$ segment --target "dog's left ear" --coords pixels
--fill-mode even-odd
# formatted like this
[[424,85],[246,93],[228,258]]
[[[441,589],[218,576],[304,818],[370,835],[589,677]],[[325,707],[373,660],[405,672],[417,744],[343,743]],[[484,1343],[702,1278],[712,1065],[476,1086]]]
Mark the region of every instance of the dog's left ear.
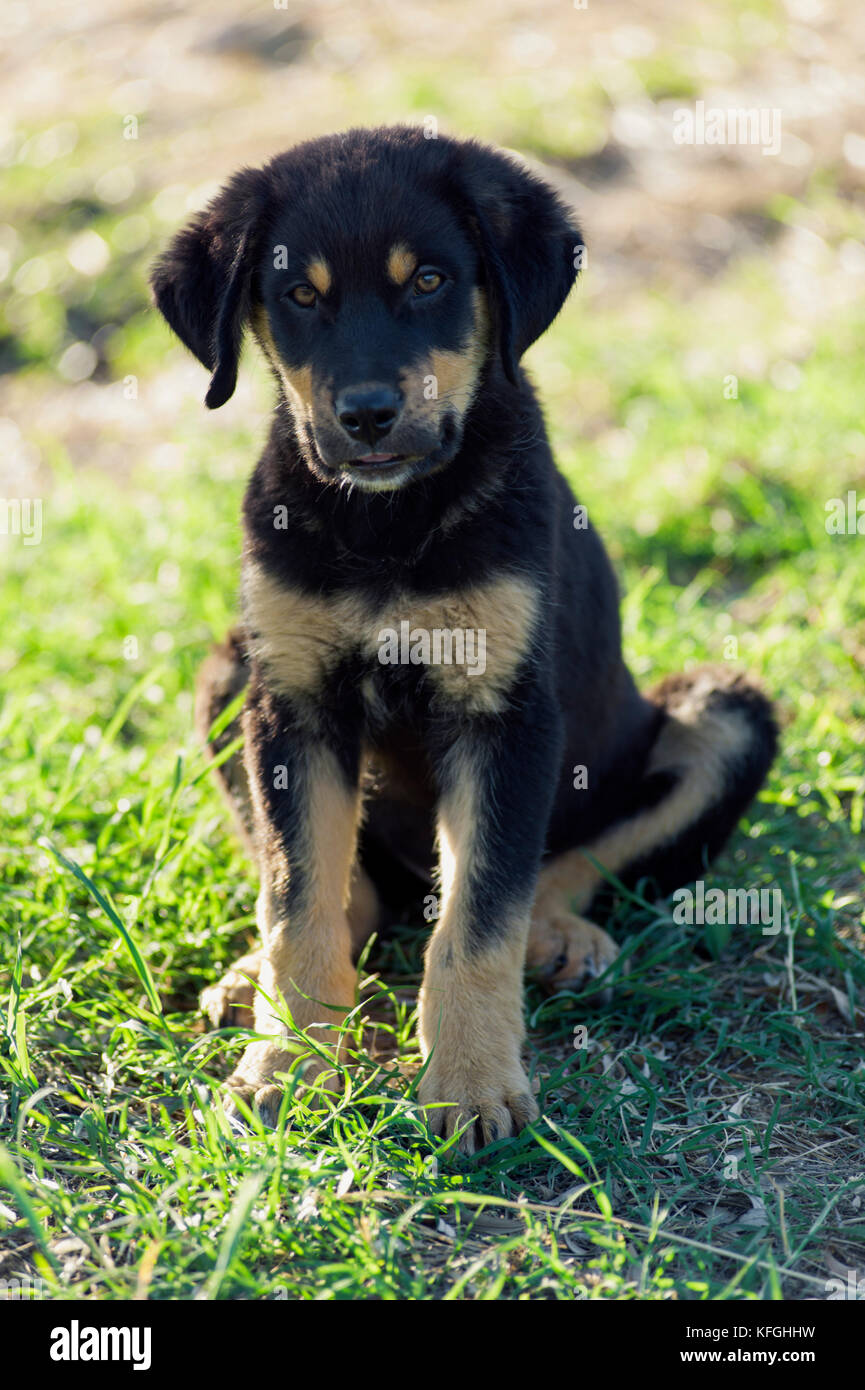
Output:
[[235,175],[205,210],[177,234],[150,274],[157,306],[180,339],[213,374],[204,404],[215,409],[228,401],[235,388],[243,330],[249,316],[251,273],[256,231],[267,202],[269,186],[265,171],[246,169]]
[[509,156],[469,142],[461,147],[456,172],[460,201],[481,256],[494,333],[508,380],[516,383],[518,361],[529,346],[545,331],[561,308],[582,265],[586,248],[575,217],[550,187]]

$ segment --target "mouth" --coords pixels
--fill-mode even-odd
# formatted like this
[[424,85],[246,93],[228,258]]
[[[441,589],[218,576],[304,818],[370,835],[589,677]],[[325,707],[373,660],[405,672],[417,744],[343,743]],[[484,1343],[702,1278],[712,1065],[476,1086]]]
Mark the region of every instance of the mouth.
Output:
[[338,487],[365,492],[391,492],[439,471],[449,463],[458,449],[461,434],[456,419],[448,412],[437,440],[430,441],[431,447],[422,452],[399,453],[380,450],[331,461],[327,457],[329,450],[320,448],[311,421],[304,425],[307,460],[314,474],[323,482],[335,483]]
[[339,466],[339,470],[345,478],[363,487],[375,489],[380,485],[384,486],[407,478],[413,471],[419,460],[419,456],[381,452],[374,452],[369,454],[352,458]]
[[378,452],[356,457],[348,461],[345,466],[349,468],[363,467],[365,469],[372,466],[386,467],[403,462],[407,459],[407,455]]

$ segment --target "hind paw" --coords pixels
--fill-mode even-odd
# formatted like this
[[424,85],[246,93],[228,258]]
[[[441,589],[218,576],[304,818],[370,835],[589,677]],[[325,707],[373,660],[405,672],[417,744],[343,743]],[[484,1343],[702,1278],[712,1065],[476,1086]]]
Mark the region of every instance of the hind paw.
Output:
[[[619,948],[607,933],[586,919],[572,914],[562,913],[533,920],[527,953],[527,967],[536,977],[542,988],[550,993],[579,989],[602,974],[619,954]],[[602,994],[606,1004],[612,998],[612,987],[608,986]]]
[[216,984],[208,986],[200,993],[199,1000],[200,1009],[209,1020],[213,1028],[241,1027],[252,1027],[255,986],[253,982],[258,979],[261,961],[261,951],[255,951],[239,959]]

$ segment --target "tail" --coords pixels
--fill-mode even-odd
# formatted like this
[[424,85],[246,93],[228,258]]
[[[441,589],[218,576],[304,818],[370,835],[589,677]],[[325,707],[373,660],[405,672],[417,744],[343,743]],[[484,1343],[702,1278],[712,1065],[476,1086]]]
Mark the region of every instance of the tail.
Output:
[[665,715],[647,763],[645,779],[676,790],[657,802],[656,813],[662,822],[665,804],[675,812],[652,851],[628,865],[628,879],[633,882],[647,874],[656,882],[662,895],[697,877],[719,853],[764,782],[778,749],[778,730],[773,707],[766,695],[746,678],[723,666],[705,666],[666,678],[645,696]]

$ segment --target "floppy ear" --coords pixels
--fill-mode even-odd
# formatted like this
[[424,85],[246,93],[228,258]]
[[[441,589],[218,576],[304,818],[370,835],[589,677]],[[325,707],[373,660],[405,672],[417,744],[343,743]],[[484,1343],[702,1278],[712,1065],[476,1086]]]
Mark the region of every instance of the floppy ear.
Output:
[[482,260],[493,327],[507,378],[516,385],[518,359],[554,320],[572,287],[584,256],[583,239],[574,215],[548,185],[507,156],[474,144],[463,146],[459,179],[463,205]]
[[156,304],[177,336],[213,374],[204,404],[214,409],[228,401],[235,388],[243,330],[249,315],[252,262],[257,228],[267,200],[268,183],[265,171],[246,169],[235,175],[211,203],[174,237],[168,248],[150,273]]

